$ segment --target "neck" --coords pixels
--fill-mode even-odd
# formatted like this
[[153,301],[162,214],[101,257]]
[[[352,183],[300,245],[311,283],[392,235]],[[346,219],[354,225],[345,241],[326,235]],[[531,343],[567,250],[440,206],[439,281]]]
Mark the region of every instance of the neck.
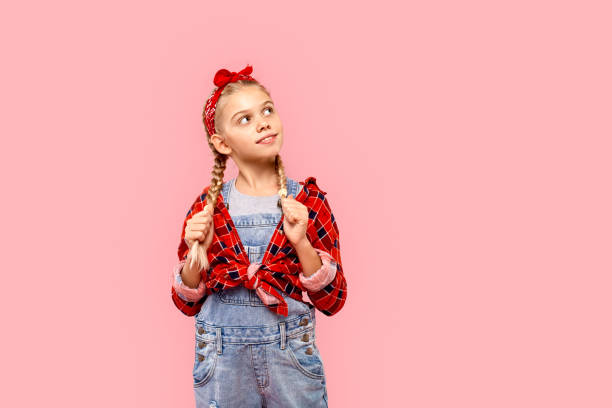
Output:
[[244,194],[256,196],[268,196],[277,194],[279,189],[278,184],[278,176],[273,162],[271,163],[267,163],[263,164],[259,163],[243,164],[239,165],[239,172],[235,184],[238,191]]

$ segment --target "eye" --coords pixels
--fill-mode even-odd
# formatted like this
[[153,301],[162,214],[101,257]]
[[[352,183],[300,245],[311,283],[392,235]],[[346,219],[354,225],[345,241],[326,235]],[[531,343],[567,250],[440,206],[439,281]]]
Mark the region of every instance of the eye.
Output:
[[[244,115],[246,116],[242,116],[238,121],[239,124],[244,124],[243,119],[248,118],[251,116],[249,115]],[[264,111],[269,109],[270,113],[274,112],[274,108],[272,106],[268,106],[264,108]]]

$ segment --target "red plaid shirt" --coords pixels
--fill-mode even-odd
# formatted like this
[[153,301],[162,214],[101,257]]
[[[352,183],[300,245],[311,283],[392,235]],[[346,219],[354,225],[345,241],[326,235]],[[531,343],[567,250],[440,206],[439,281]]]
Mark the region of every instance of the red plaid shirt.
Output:
[[[282,231],[284,215],[282,217],[273,234],[256,273],[249,279],[247,272],[250,262],[228,211],[220,194],[213,215],[215,233],[208,251],[208,258],[210,265],[205,281],[206,295],[240,285],[252,289],[256,283],[267,292],[277,298],[279,303],[267,305],[268,309],[285,316],[289,315],[286,302],[278,290],[282,291],[292,298],[302,301],[302,291],[306,291],[314,306],[324,314],[330,316],[338,312],[344,305],[347,294],[347,285],[343,272],[340,255],[339,230],[328,201],[325,197],[327,193],[318,188],[315,177],[308,177],[302,184],[303,188],[295,198],[309,209],[309,218],[306,234],[312,246],[330,254],[337,266],[335,278],[327,286],[315,292],[309,291],[303,286],[298,277],[301,267],[297,253]],[[186,259],[189,249],[185,241],[185,226],[192,215],[203,210],[209,185],[207,186],[193,204],[184,221],[178,252],[179,261]],[[207,296],[195,302],[187,301],[179,297],[174,287],[171,288],[172,299],[177,308],[186,315],[192,316],[198,313]]]

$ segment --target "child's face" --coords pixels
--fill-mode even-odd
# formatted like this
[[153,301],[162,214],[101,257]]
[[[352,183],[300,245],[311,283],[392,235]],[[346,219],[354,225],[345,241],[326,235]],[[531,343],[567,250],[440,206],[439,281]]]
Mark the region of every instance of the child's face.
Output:
[[[279,116],[270,97],[256,86],[246,86],[236,93],[228,96],[221,107],[222,110],[218,116],[220,123],[215,123],[220,134],[211,135],[211,140],[220,153],[227,154],[235,161],[268,161],[276,156],[280,151],[283,141],[282,124]],[[270,134],[277,134],[269,143],[256,143],[259,139]]]

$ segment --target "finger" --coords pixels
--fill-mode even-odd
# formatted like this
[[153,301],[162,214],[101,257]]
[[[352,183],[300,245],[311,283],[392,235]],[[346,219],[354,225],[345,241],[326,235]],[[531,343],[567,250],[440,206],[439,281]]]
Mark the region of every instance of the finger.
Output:
[[188,226],[188,229],[192,231],[202,231],[208,228],[209,228],[209,226],[213,224],[209,223],[195,223]]
[[204,222],[202,223],[194,223],[190,224],[189,228],[192,230],[197,230],[204,229],[207,225],[208,227],[209,223]]
[[295,216],[293,211],[289,210],[287,213],[287,217],[288,219],[291,223],[295,223]]
[[200,211],[200,212],[193,214],[190,218],[190,220],[197,219],[203,219],[213,216],[204,211]]
[[205,206],[204,209],[194,215],[194,216],[197,215],[204,215],[209,214],[209,207],[207,206]]
[[206,228],[195,230],[194,230],[188,234],[186,234],[186,237],[188,237],[192,239],[200,239],[206,236],[210,233],[209,232],[214,230],[213,228],[205,227]]
[[287,206],[291,208],[295,208],[298,209],[303,208],[307,208],[303,204],[298,201],[294,199],[288,199],[283,203]]
[[200,225],[207,225],[211,223],[213,218],[207,217],[203,218],[193,218],[188,221],[187,220],[187,225],[191,226]]
[[285,199],[285,201],[281,203],[284,210],[288,210],[296,208],[295,201],[290,201],[290,199]]
[[186,234],[185,239],[189,240],[190,241],[201,240],[204,234],[201,232],[192,232],[188,234]]
[[300,203],[296,201],[292,201],[294,202],[287,202],[283,210],[294,215],[295,217],[296,215],[304,213],[305,209],[307,212],[307,208]]
[[201,222],[207,220],[212,219],[212,216],[209,214],[205,215],[196,215],[190,219],[190,221],[195,220],[196,220],[199,222]]
[[185,233],[185,237],[189,237],[192,238],[205,231],[203,230],[205,229],[191,229],[191,228],[187,231],[186,229]]

